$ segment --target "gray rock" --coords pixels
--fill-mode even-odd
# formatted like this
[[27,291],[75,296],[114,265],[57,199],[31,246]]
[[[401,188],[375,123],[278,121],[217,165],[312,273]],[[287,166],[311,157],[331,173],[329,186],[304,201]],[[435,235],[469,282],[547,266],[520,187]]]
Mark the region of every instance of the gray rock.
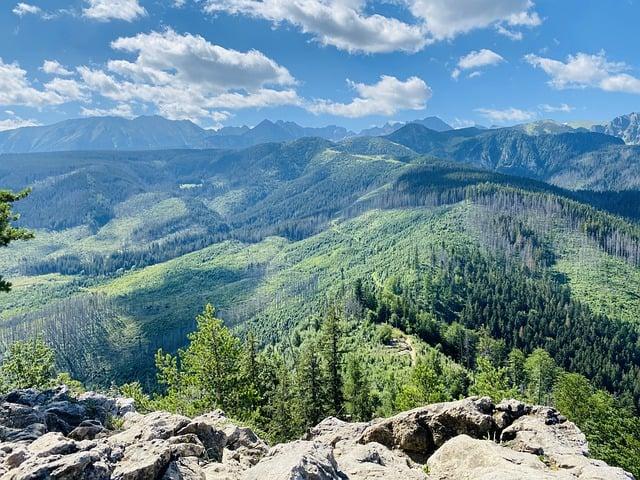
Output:
[[220,417],[213,418],[207,415],[203,415],[195,418],[177,432],[179,435],[190,434],[194,434],[200,439],[206,450],[207,457],[213,461],[219,462],[222,460],[223,450],[227,442],[227,437],[223,430],[218,428]]
[[30,444],[27,448],[30,453],[38,457],[47,457],[55,455],[65,455],[73,453],[79,450],[76,442],[57,432],[51,432],[42,436]]
[[460,401],[436,404],[418,408],[375,423],[364,431],[359,441],[361,443],[377,442],[391,449],[398,448],[420,460],[425,459],[448,440],[458,435],[466,434],[479,438],[484,438],[495,435],[497,428],[492,416],[494,407],[489,398],[477,398],[471,397]]
[[269,451],[267,444],[255,435],[255,433],[248,428],[230,424],[225,429],[225,433],[227,437],[226,446],[224,450],[224,461],[234,461],[240,464],[244,468],[248,468],[258,463]]
[[116,466],[112,474],[113,480],[154,480],[159,477],[161,473],[165,471],[171,460],[172,452],[171,446],[165,440],[155,439],[157,440],[146,441],[128,446],[122,459]]
[[576,480],[572,476],[563,472],[552,471],[535,455],[515,451],[501,446],[492,441],[474,439],[466,435],[460,435],[447,442],[430,457],[427,463],[429,475],[429,480],[554,480]]
[[245,480],[296,480],[300,479],[311,480],[343,480],[347,479],[346,475],[340,472],[331,447],[318,442],[304,441],[296,441],[290,443],[277,445],[270,450],[267,456],[262,459],[258,464],[246,471],[241,478]]
[[37,410],[30,406],[16,403],[4,402],[0,407],[0,425],[8,428],[17,429],[23,429],[34,424],[46,424],[46,417],[44,413]]
[[420,480],[426,480],[427,478],[421,465],[416,464],[400,451],[393,452],[384,446],[374,442],[363,445],[348,441],[338,442],[334,450],[334,454],[340,471],[352,480],[375,480],[379,479]]
[[161,480],[205,480],[206,478],[205,471],[200,466],[196,460],[191,458],[181,458],[176,461],[171,462],[168,467]]
[[142,415],[135,413],[129,413],[125,415],[124,431],[109,437],[109,443],[113,445],[129,445],[140,442],[158,439],[166,439],[177,434],[183,428],[191,422],[190,418],[165,412],[154,412],[147,415]]

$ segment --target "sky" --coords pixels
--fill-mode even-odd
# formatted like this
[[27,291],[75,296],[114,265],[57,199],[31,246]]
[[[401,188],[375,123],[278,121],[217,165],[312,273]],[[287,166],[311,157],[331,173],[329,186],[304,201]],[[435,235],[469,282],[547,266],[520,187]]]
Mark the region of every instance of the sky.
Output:
[[456,127],[475,125],[508,125],[550,118],[563,122],[579,120],[602,121],[640,109],[640,50],[638,46],[639,0],[123,0],[0,0],[0,130],[90,116],[112,115],[130,118],[157,113],[171,119],[188,119],[208,129],[232,125],[255,125],[265,118],[293,121],[306,126],[340,125],[354,130],[435,115]]

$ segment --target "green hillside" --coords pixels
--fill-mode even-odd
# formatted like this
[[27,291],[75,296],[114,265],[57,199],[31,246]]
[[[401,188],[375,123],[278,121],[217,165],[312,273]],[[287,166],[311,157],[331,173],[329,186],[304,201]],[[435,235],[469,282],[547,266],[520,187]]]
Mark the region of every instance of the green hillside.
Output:
[[[134,154],[72,154],[67,158],[31,154],[22,165],[12,156],[13,180],[35,174],[33,197],[20,206],[26,226],[36,227],[36,239],[0,251],[0,267],[15,278],[14,291],[0,298],[3,344],[41,331],[68,354],[71,373],[91,383],[132,380],[153,381],[152,358],[158,348],[172,351],[183,345],[203,304],[213,303],[230,326],[257,331],[263,344],[290,342],[300,328],[334,302],[346,302],[356,280],[379,292],[395,291],[406,305],[392,323],[435,347],[443,339],[402,313],[411,306],[446,326],[460,322],[473,331],[488,327],[492,336],[527,351],[543,346],[567,369],[578,371],[615,392],[628,392],[637,398],[640,355],[637,345],[640,280],[639,228],[612,213],[635,217],[634,196],[565,190],[542,183],[411,154],[389,140],[360,140],[337,146],[324,140],[307,139],[287,144],[267,144],[243,151],[166,152]],[[63,186],[105,206],[105,217],[81,217],[66,207],[57,182],[77,177],[83,181]],[[53,217],[28,221],[45,199]],[[108,177],[90,187],[84,182],[96,174],[99,164]],[[125,179],[129,189],[111,189],[110,174]],[[73,359],[95,356],[95,366],[86,371],[87,362]],[[585,360],[594,354],[603,357],[597,365]],[[87,335],[67,335],[75,327]]]

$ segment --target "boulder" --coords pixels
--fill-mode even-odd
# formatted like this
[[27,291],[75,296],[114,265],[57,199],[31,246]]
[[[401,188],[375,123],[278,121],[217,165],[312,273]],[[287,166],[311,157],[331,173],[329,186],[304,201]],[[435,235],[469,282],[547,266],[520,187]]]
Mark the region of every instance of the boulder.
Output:
[[244,468],[248,468],[256,464],[268,453],[269,449],[266,443],[259,438],[253,431],[248,428],[230,424],[225,429],[226,443],[222,459],[226,462],[235,461]]
[[156,480],[163,473],[170,463],[172,456],[172,447],[166,441],[159,439],[145,441],[127,447],[123,458],[117,464],[112,474],[113,480]]
[[205,480],[206,478],[205,471],[200,466],[196,460],[192,458],[181,458],[170,463],[166,471],[162,477],[162,480]]
[[48,479],[70,479],[107,480],[110,478],[110,472],[108,467],[102,460],[98,453],[91,451],[82,451],[66,455],[55,455],[43,458],[33,457],[23,462],[16,468],[10,470],[2,476],[2,480]]
[[8,442],[30,442],[38,438],[47,432],[47,428],[45,424],[39,423],[34,423],[25,428],[19,429],[9,428],[0,426],[0,440]]
[[23,429],[35,424],[46,424],[46,417],[44,413],[30,406],[17,403],[4,402],[0,407],[0,425],[6,428],[15,429]]
[[351,423],[332,417],[328,417],[316,426],[310,429],[304,437],[305,440],[314,440],[333,445],[337,444],[340,440],[354,440],[360,438],[365,429],[371,425],[371,422]]
[[75,441],[69,439],[60,433],[56,432],[51,432],[42,436],[30,444],[27,448],[30,453],[38,457],[48,457],[54,455],[66,455],[75,452],[79,450],[78,446]]
[[575,480],[575,477],[563,472],[552,471],[535,455],[514,451],[499,445],[492,441],[474,439],[466,435],[459,435],[447,442],[432,455],[427,462],[429,480]]
[[426,480],[427,478],[421,466],[416,464],[400,451],[393,452],[384,446],[374,442],[363,445],[345,441],[337,443],[334,453],[340,472],[344,473],[350,480],[381,480],[388,479],[411,480]]
[[74,429],[68,434],[69,438],[77,440],[92,440],[98,437],[105,436],[108,432],[98,420],[84,420]]
[[111,445],[130,445],[136,443],[158,439],[166,439],[177,434],[183,428],[191,422],[190,418],[179,415],[163,412],[154,412],[147,415],[142,415],[135,413],[127,413],[124,417],[124,426],[125,430],[108,438]]
[[568,420],[554,409],[547,407],[533,407],[529,415],[521,416],[502,432],[501,440],[503,444],[516,451],[529,453],[539,456],[557,469],[571,475],[575,478],[594,480],[606,479],[611,480],[627,480],[633,477],[621,469],[609,466],[604,462],[588,458],[589,450],[586,438],[576,425]]
[[458,435],[465,434],[480,438],[484,438],[495,435],[498,429],[493,419],[494,406],[488,398],[471,397],[460,401],[436,404],[418,408],[375,423],[364,430],[359,442],[363,444],[371,442],[376,442],[392,449],[398,448],[419,460],[425,459],[448,440]]
[[258,464],[246,471],[242,478],[246,480],[295,480],[299,479],[312,480],[344,480],[348,477],[340,472],[331,447],[320,442],[304,441],[297,441],[275,446],[269,452]]
[[221,418],[208,415],[203,415],[193,419],[186,425],[179,430],[178,435],[192,434],[196,435],[200,440],[204,446],[208,459],[218,462],[222,461],[223,451],[227,441],[227,436],[218,426]]

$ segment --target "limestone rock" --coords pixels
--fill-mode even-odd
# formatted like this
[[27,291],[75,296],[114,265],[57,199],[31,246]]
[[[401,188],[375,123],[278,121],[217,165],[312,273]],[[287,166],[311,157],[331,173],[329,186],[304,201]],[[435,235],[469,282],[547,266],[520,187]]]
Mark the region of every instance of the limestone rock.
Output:
[[427,462],[430,480],[576,480],[572,476],[563,472],[553,472],[540,460],[534,455],[515,451],[501,446],[490,440],[478,440],[465,435],[460,435],[447,442],[432,455]]
[[191,458],[181,458],[176,461],[171,462],[168,467],[161,480],[205,480],[206,478],[205,471],[200,466],[196,460]]
[[297,441],[275,446],[269,452],[259,463],[247,471],[242,478],[246,480],[296,480],[300,479],[311,480],[346,480],[347,476],[340,472],[330,446],[318,442],[306,441]]
[[384,446],[374,442],[364,445],[347,442],[340,442],[334,450],[334,454],[340,471],[352,480],[375,480],[379,479],[420,480],[426,480],[427,478],[421,466],[414,463],[405,455],[398,451],[392,452]]
[[245,427],[239,427],[230,423],[225,429],[225,434],[227,438],[223,456],[224,462],[234,461],[238,463],[244,468],[248,468],[256,464],[268,453],[269,449],[266,443],[259,438],[253,431]]
[[360,443],[376,442],[386,446],[391,449],[398,448],[411,455],[425,458],[451,438],[462,434],[466,434],[479,438],[484,438],[496,434],[497,428],[492,416],[494,408],[489,398],[472,398],[462,400],[430,405],[399,414],[389,419],[375,423],[365,430],[360,439]]
[[109,443],[113,445],[130,445],[135,443],[159,439],[166,439],[177,434],[177,432],[190,423],[190,419],[186,417],[165,412],[154,412],[147,415],[142,415],[135,413],[129,413],[124,416],[125,422],[125,431],[109,437]]
[[218,462],[222,460],[223,450],[227,441],[227,437],[224,431],[218,428],[220,417],[213,418],[209,415],[203,415],[193,419],[185,426],[180,429],[178,433],[181,435],[188,434],[195,434],[200,440],[204,446],[208,458]]
[[107,431],[103,426],[98,420],[84,420],[73,430],[69,434],[68,436],[76,440],[92,440],[98,437],[106,435]]
[[112,475],[113,480],[155,480],[161,475],[169,464],[171,459],[172,451],[171,446],[166,442],[159,439],[148,441],[144,441],[128,447],[126,449],[124,457],[116,466]]

